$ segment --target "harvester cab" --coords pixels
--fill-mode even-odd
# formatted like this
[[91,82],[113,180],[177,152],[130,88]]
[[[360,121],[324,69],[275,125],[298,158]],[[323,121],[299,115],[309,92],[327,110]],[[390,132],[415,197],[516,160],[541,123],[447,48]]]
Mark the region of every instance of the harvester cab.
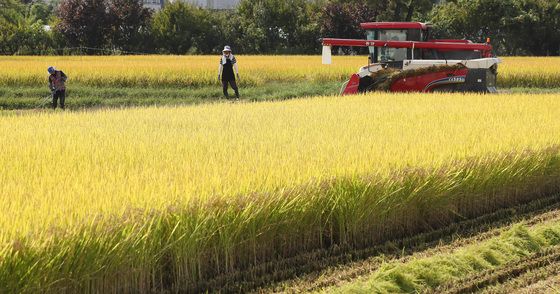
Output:
[[492,46],[487,43],[474,44],[470,41],[453,39],[433,40],[430,35],[431,25],[417,22],[376,22],[360,24],[366,32],[366,40],[323,38],[323,64],[331,64],[331,46],[354,46],[369,47],[369,63],[359,69],[358,73],[354,74],[344,86],[341,92],[342,95],[378,90],[397,92],[431,92],[435,91],[458,92],[496,92],[497,65],[501,60],[492,56]]
[[[361,25],[366,31],[367,40],[396,41],[426,41],[429,33],[427,25],[419,24],[415,26],[417,24],[401,24],[396,26],[387,24],[383,25],[378,23],[369,23]],[[404,48],[394,48],[386,46],[381,47],[369,46],[370,59],[370,63],[380,63],[392,66],[390,67],[402,68],[402,63],[407,59],[413,59],[412,54],[418,53],[418,49]]]

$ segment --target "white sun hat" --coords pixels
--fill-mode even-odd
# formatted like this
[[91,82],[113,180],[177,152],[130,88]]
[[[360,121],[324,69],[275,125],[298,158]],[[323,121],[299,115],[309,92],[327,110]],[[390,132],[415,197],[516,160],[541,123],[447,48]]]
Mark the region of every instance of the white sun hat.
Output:
[[223,52],[231,52],[232,51],[230,46],[225,46],[223,50]]

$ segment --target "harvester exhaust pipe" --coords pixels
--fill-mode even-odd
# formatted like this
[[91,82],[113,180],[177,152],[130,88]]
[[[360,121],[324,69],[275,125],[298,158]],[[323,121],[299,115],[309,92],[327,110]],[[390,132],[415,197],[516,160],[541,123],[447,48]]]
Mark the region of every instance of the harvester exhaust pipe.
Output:
[[327,46],[323,45],[322,54],[322,64],[324,65],[328,65],[332,64],[332,55],[331,46]]

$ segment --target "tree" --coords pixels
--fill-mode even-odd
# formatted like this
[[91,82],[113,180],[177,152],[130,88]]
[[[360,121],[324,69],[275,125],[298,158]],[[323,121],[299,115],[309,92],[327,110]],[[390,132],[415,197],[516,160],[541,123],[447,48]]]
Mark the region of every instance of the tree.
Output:
[[367,2],[364,1],[358,2],[344,3],[331,2],[326,4],[321,11],[321,35],[327,37],[345,38],[354,39],[360,39],[364,38],[364,32],[360,25],[361,23],[375,21],[378,16],[378,12],[370,7]]
[[0,24],[3,28],[6,26],[12,26],[17,23],[17,21],[23,18],[23,6],[15,0],[0,0]]
[[[59,6],[58,13],[60,20],[56,28],[65,38],[68,43],[72,46],[83,46],[93,48],[103,48],[108,42],[108,36],[111,31],[111,19],[106,8],[107,6],[105,0],[63,0]],[[91,55],[96,51],[88,50]]]
[[[435,3],[440,1],[428,0],[405,0],[379,1],[370,1],[371,2],[376,2],[378,8],[385,9],[384,12],[380,13],[380,19],[388,21],[406,21],[408,22],[414,20],[425,22],[428,15]],[[387,3],[387,7],[382,7],[383,2]]]
[[443,37],[465,38],[478,42],[484,41],[488,37],[492,38],[492,43],[498,54],[513,55],[529,54],[534,55],[543,55],[560,54],[560,34],[557,29],[560,24],[560,4],[555,0],[458,0],[440,5],[435,8],[431,18],[436,27],[436,32]]
[[56,26],[56,30],[63,36],[68,44],[75,47],[87,47],[92,49],[86,50],[89,54],[103,52],[92,50],[109,48],[113,50],[136,51],[143,51],[150,46],[150,32],[149,28],[151,15],[151,11],[143,7],[141,2],[136,0],[63,0],[59,6],[58,10],[58,14],[60,21]]
[[[389,1],[375,0],[332,0],[326,2],[322,7],[319,19],[319,24],[321,35],[325,37],[330,37],[360,39],[364,38],[365,33],[360,24],[365,22],[388,21],[411,21],[413,20],[426,22],[428,13],[433,6],[435,1],[431,0],[393,0]],[[349,49],[342,48],[345,52]]]
[[557,0],[514,0],[514,4],[517,9],[517,15],[508,21],[507,25],[508,31],[508,40],[510,47],[509,53],[519,54],[525,52],[521,52],[515,49],[520,48],[527,53],[534,55],[546,56],[551,55],[560,55],[560,33],[557,28],[560,28],[560,2]]
[[109,40],[113,48],[126,51],[139,51],[150,45],[149,39],[150,39],[149,33],[151,16],[151,10],[143,7],[141,1],[135,0],[108,0],[108,16],[110,25],[109,34]]
[[42,1],[40,1],[29,4],[29,13],[28,18],[30,18],[32,22],[39,22],[45,25],[51,22],[54,16],[54,7],[50,4],[48,4]]
[[436,33],[442,37],[447,38],[463,38],[478,42],[484,42],[487,37],[492,37],[496,44],[500,46],[504,44],[507,37],[507,22],[519,13],[515,7],[510,0],[476,0],[470,1],[458,0],[460,1],[446,3],[435,8],[431,20],[435,24]]
[[0,54],[35,54],[45,52],[51,45],[51,40],[50,36],[43,28],[43,23],[31,17],[27,17],[25,11],[25,6],[13,0],[0,0],[0,29]]
[[426,21],[429,14],[435,3],[440,2],[436,0],[329,0],[325,5],[334,4],[343,4],[351,6],[360,7],[363,9],[367,9],[374,12],[375,16],[372,18],[366,20],[367,22],[380,21],[422,21],[422,22]]
[[317,47],[318,27],[314,21],[313,11],[317,9],[317,2],[302,0],[242,0],[238,6],[237,13],[239,15],[241,35],[242,40],[240,44],[245,52],[261,53],[264,52],[287,53],[306,50]]
[[175,2],[168,5],[154,16],[152,23],[152,31],[158,47],[161,51],[168,53],[180,54],[200,52],[208,53],[214,46],[213,44],[219,41],[214,37],[218,35],[217,28],[213,26],[214,17],[209,11],[181,2]]
[[242,28],[242,23],[241,19],[238,14],[234,11],[223,11],[215,13],[215,19],[212,25],[215,31],[218,35],[216,39],[219,43],[215,43],[216,47],[215,50],[220,52],[224,45],[230,45],[237,52],[240,48],[243,52],[247,53],[243,45],[244,39],[243,41],[244,31]]
[[40,21],[32,22],[31,19],[25,19],[19,23],[9,43],[12,46],[11,53],[24,55],[39,54],[44,54],[51,51],[52,45],[52,39],[49,33],[44,30],[43,23]]

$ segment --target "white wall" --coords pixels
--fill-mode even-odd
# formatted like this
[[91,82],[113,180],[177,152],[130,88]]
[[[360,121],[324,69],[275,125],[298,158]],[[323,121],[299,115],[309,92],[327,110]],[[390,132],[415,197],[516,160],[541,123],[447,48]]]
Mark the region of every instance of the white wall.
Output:
[[163,5],[162,5],[164,0],[141,0],[143,4],[144,7],[152,9],[157,10],[161,9]]
[[241,0],[182,0],[191,3],[204,8],[213,9],[231,9],[235,8],[240,1]]

